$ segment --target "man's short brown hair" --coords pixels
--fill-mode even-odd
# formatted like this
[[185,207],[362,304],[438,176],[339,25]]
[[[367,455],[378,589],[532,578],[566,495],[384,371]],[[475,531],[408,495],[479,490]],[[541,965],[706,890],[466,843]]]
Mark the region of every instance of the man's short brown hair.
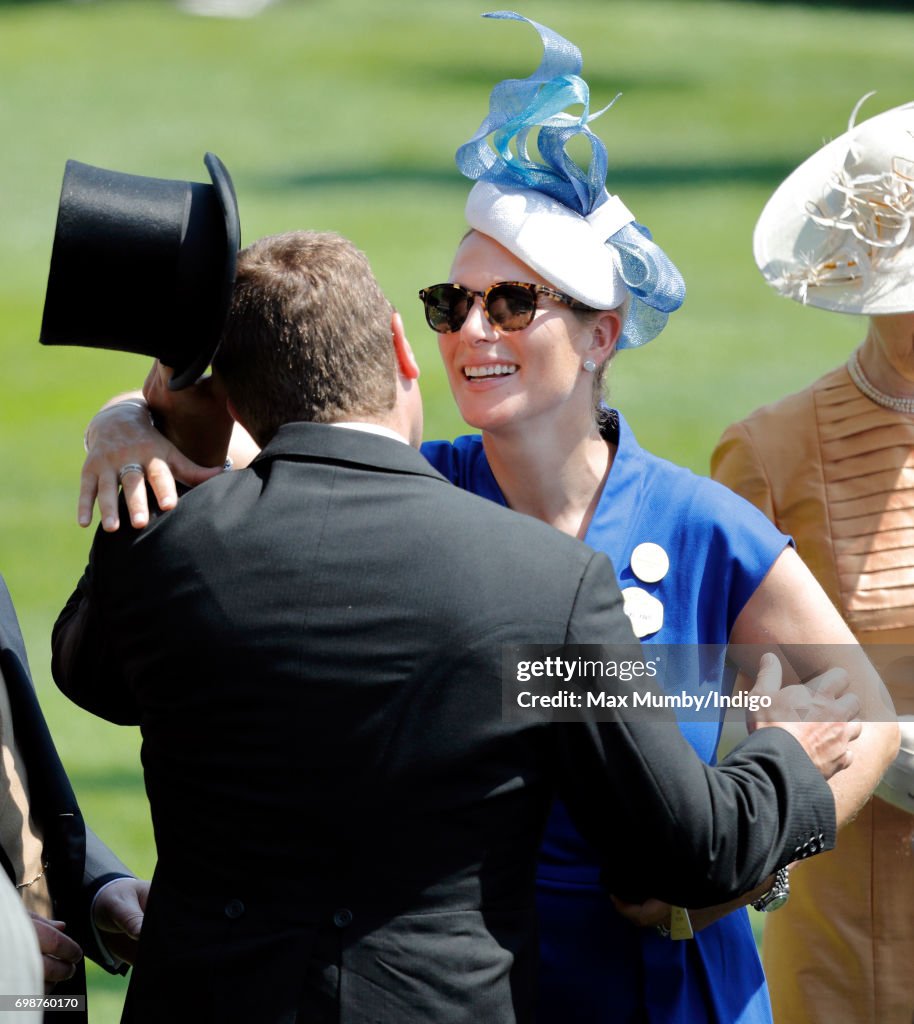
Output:
[[385,414],[394,406],[396,365],[391,333],[391,308],[373,275],[366,256],[348,240],[333,233],[297,231],[261,239],[240,252],[232,305],[213,368],[222,378],[239,418],[261,447],[269,441],[283,423],[295,421],[329,422],[370,418]]

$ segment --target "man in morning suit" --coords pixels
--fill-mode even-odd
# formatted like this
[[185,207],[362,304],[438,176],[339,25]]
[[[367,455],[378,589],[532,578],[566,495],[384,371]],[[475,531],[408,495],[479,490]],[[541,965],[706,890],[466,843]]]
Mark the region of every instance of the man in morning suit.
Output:
[[[111,972],[125,973],[139,935],[148,883],[136,880],[118,858],[85,826],[77,802],[48,730],[34,690],[20,628],[6,584],[0,576],[0,814],[0,864],[20,894],[23,904],[30,913],[42,956],[45,980],[54,995],[85,994],[83,952]],[[45,1018],[76,1022],[87,1019],[86,1013],[70,1012],[46,1014]]]
[[[563,724],[502,718],[501,661],[503,644],[633,643],[609,560],[551,528],[451,487],[416,451],[422,420],[416,365],[401,326],[360,252],[336,235],[297,231],[256,243],[241,254],[232,308],[213,370],[224,382],[232,412],[264,449],[250,467],[201,484],[144,529],[96,534],[87,570],[54,629],[54,677],[78,704],[112,721],[138,725],[159,859],[123,1020],[134,1023],[173,1021],[429,1024],[532,1022],[537,952],[532,882],[539,842],[552,796],[558,789],[583,833],[605,856],[607,873],[633,896],[654,895],[681,905],[706,905],[748,890],[810,843],[833,844],[835,807],[828,786],[793,735],[776,728],[760,729],[717,770],[700,763],[674,726],[659,719]],[[854,726],[810,726],[841,763]]]

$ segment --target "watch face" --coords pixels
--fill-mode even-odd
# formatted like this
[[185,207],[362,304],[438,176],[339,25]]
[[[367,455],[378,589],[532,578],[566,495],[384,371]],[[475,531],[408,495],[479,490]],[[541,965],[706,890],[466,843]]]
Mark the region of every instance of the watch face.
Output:
[[789,892],[785,892],[781,891],[771,897],[771,898],[762,909],[766,912],[771,912],[779,909],[787,903],[789,896]]
[[760,912],[770,912],[778,910],[785,905],[788,900],[790,890],[788,869],[782,868],[776,874],[774,883],[770,890],[752,904],[753,908]]

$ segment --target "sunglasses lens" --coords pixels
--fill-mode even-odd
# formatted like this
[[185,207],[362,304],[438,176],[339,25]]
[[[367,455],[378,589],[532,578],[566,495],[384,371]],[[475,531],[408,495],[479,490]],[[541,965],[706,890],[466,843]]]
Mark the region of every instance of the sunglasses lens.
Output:
[[519,284],[506,283],[497,285],[489,290],[486,301],[486,306],[489,317],[499,328],[508,331],[522,330],[531,324],[536,308],[536,294],[534,290]]
[[[508,282],[491,287],[486,294],[485,303],[486,313],[491,323],[503,331],[517,331],[526,328],[531,322],[537,307],[535,287],[517,283]],[[422,293],[427,321],[431,328],[440,333],[451,333],[459,331],[469,314],[475,299],[474,293],[454,284],[440,284],[428,288]]]
[[458,331],[465,321],[474,300],[473,295],[458,287],[448,284],[442,284],[426,289],[423,296],[427,321],[431,328],[440,333],[450,333]]

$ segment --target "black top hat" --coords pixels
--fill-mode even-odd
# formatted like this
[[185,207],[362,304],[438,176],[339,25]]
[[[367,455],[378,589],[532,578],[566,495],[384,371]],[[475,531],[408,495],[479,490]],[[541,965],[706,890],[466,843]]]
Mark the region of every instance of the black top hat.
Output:
[[213,184],[151,178],[120,173],[69,160],[65,168],[40,335],[41,344],[86,346],[154,356],[175,370],[168,387],[178,389],[193,384],[205,370],[216,351],[231,298],[240,233],[237,202],[230,175],[218,157],[209,152],[203,158]]

